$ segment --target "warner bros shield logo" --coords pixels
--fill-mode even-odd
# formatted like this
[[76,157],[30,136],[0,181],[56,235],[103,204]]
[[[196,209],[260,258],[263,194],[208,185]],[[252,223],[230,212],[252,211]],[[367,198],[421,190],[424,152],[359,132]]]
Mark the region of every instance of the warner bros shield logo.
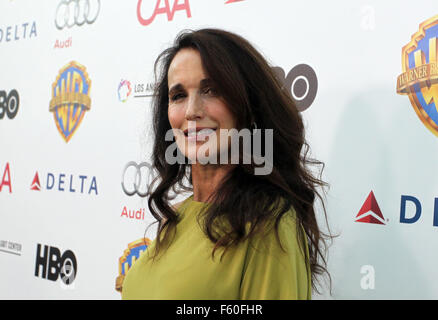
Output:
[[437,58],[438,44],[437,40],[438,34],[438,14],[420,24],[417,32],[413,34],[409,43],[402,48],[402,74],[397,77],[397,93],[407,95],[416,113],[425,126],[435,135],[438,136],[438,71]]
[[122,292],[123,284],[124,279],[127,273],[134,263],[140,256],[142,252],[143,252],[151,245],[152,241],[148,238],[142,238],[128,244],[128,248],[124,250],[123,255],[119,259],[119,273],[116,279],[116,285],[115,287],[116,291]]
[[90,110],[91,104],[90,92],[91,82],[84,66],[74,61],[72,61],[60,70],[55,81],[52,85],[52,98],[50,102],[49,111],[53,113],[56,126],[63,139],[68,142],[77,130],[83,119],[86,112]]

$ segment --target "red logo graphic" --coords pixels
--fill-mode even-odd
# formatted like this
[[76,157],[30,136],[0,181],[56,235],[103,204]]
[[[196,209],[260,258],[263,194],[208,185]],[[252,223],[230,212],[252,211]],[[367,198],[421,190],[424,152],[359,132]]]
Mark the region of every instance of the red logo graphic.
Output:
[[8,186],[9,188],[9,193],[12,193],[11,180],[10,174],[9,163],[6,163],[6,166],[3,175],[2,179],[0,182],[0,191],[2,191],[2,189],[4,186]]
[[125,217],[130,219],[143,220],[145,219],[145,209],[143,208],[137,209],[139,210],[131,209],[133,210],[126,208],[128,207],[124,206],[121,215],[121,217]]
[[34,177],[33,181],[31,185],[31,190],[33,190],[40,191],[41,189],[38,173],[37,171]]
[[72,38],[71,36],[66,40],[61,40],[63,41],[57,40],[56,41],[54,47],[54,49],[59,48],[68,48],[72,46]]
[[192,17],[190,9],[189,0],[183,0],[183,3],[179,3],[178,4],[179,0],[174,0],[172,9],[169,4],[169,0],[164,0],[164,7],[160,7],[161,0],[157,0],[154,11],[151,17],[144,19],[141,14],[141,10],[142,0],[139,0],[137,4],[137,18],[141,25],[146,26],[151,24],[154,20],[157,14],[166,14],[168,21],[172,21],[175,13],[178,10],[185,10],[188,18]]
[[227,4],[236,2],[245,1],[243,0],[229,0],[224,3]]
[[385,222],[385,220],[374,195],[373,191],[371,191],[366,200],[362,206],[356,217],[356,222],[360,222],[376,224],[381,224],[385,225],[384,220]]

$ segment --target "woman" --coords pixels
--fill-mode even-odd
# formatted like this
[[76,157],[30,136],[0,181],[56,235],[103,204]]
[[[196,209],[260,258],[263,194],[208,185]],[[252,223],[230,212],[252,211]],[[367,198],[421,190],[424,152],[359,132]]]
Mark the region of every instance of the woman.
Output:
[[[159,175],[148,202],[150,211],[159,223],[157,237],[128,272],[123,284],[122,299],[310,299],[317,275],[326,272],[324,254],[325,243],[316,221],[314,202],[318,196],[317,187],[324,186],[324,182],[312,176],[306,165],[320,162],[308,160],[302,120],[289,93],[285,91],[269,65],[248,41],[237,35],[219,29],[204,29],[184,32],[177,37],[174,46],[164,51],[157,60],[155,66],[162,62],[154,99],[154,125],[155,141],[152,162]],[[253,151],[249,161],[240,139],[237,160],[229,162],[235,155],[229,153],[233,136],[220,133],[233,129],[238,132],[250,129],[252,133],[262,135],[260,148],[265,151],[265,158],[272,154],[271,170],[266,174],[254,174],[261,165]],[[170,193],[178,187],[193,191],[193,195],[177,205],[172,206]],[[169,161],[169,151],[175,143],[164,138],[170,129],[173,134],[178,152],[186,161]],[[186,177],[190,186],[183,184]]]

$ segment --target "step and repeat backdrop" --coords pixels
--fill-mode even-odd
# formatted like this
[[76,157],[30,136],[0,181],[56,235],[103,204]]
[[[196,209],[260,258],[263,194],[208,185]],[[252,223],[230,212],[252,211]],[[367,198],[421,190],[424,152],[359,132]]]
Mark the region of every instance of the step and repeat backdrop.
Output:
[[[125,273],[156,236],[156,224],[147,228],[154,220],[148,209],[146,186],[150,180],[151,132],[151,96],[154,85],[153,64],[159,53],[170,45],[181,30],[209,27],[220,28],[242,35],[263,53],[289,90],[303,116],[313,157],[325,162],[323,177],[330,185],[325,199],[331,233],[338,235],[329,248],[328,265],[332,280],[331,294],[326,279],[322,283],[321,294],[313,293],[313,299],[438,299],[438,183],[436,172],[438,161],[438,8],[435,1],[376,1],[156,0],[105,1],[101,0],[0,0],[0,299],[119,299]],[[325,221],[320,209],[319,218],[322,227]]]

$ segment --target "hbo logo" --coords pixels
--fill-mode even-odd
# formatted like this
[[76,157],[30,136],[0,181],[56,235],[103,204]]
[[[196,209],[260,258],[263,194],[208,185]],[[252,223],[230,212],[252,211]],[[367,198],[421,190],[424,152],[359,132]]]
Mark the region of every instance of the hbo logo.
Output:
[[315,72],[312,67],[306,64],[299,64],[292,68],[286,75],[284,70],[280,67],[273,67],[272,69],[274,72],[294,101],[299,112],[302,112],[311,106],[316,96],[318,88],[318,80]]
[[16,115],[18,111],[19,105],[19,97],[18,92],[14,89],[7,94],[6,91],[0,90],[0,119],[1,119],[5,118],[4,117],[6,113],[9,119],[13,119]]
[[40,277],[40,270],[41,272],[41,278],[53,281],[57,281],[60,275],[62,282],[66,285],[70,285],[75,279],[77,272],[77,263],[76,258],[73,252],[69,250],[65,251],[62,255],[58,248],[45,245],[42,253],[41,244],[38,244],[36,253],[35,274],[36,277]]

